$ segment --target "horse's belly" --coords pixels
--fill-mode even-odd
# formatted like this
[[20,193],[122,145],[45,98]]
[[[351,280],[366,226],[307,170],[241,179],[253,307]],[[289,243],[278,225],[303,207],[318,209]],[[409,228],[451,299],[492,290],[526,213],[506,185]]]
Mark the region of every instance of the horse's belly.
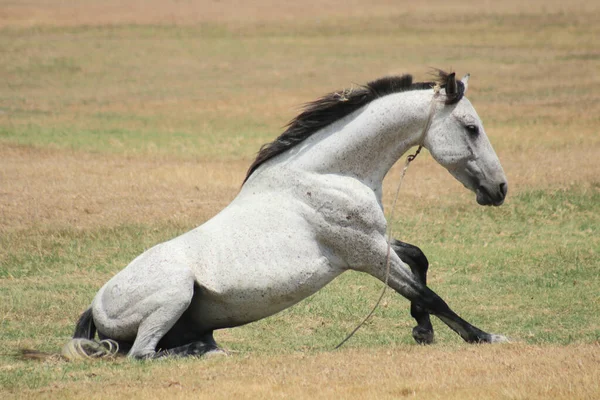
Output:
[[240,325],[267,317],[291,306],[316,292],[333,280],[341,271],[330,266],[328,260],[323,257],[297,268],[295,263],[289,261],[274,269],[254,268],[248,265],[244,274],[233,274],[226,278],[221,278],[218,291],[214,291],[209,288],[200,286],[200,290],[196,294],[191,306],[194,317],[199,325],[213,329]]
[[190,265],[195,274],[198,286],[190,311],[197,323],[203,327],[211,328],[239,325],[263,318],[285,309],[317,291],[341,273],[341,269],[334,267],[325,255],[312,230],[305,220],[289,202],[283,203],[276,214],[264,204],[274,204],[275,200],[244,203],[244,207],[236,206],[234,202],[224,211],[182,239],[179,246],[183,248],[201,244],[198,253],[191,257]]

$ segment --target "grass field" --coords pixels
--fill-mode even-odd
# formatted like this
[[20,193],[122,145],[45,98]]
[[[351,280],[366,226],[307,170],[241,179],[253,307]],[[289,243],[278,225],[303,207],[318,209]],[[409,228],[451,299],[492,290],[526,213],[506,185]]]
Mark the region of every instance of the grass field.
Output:
[[[600,4],[590,1],[472,2],[464,0],[397,4],[385,0],[317,2],[233,1],[146,1],[86,0],[67,7],[65,2],[46,0],[0,1],[0,398],[269,398],[600,399],[600,205]],[[341,350],[332,349],[363,318],[377,298],[382,284],[364,275],[348,272],[311,298],[271,318],[244,327],[216,332],[218,343],[231,351],[231,357],[153,362],[109,361],[68,363],[57,358],[28,362],[16,356],[21,347],[56,352],[68,340],[75,322],[102,284],[143,250],[203,223],[233,199],[259,146],[276,137],[302,104],[328,92],[389,74],[412,73],[418,81],[428,79],[429,66],[471,73],[468,96],[482,118],[509,179],[509,197],[501,208],[484,208],[425,153],[410,166],[392,222],[397,236],[422,248],[431,262],[429,284],[460,314],[483,329],[511,337],[514,343],[503,345],[467,345],[435,319],[437,343],[423,348],[412,343],[409,302],[389,292],[372,320]],[[398,165],[387,179],[385,202],[388,206],[400,172]]]

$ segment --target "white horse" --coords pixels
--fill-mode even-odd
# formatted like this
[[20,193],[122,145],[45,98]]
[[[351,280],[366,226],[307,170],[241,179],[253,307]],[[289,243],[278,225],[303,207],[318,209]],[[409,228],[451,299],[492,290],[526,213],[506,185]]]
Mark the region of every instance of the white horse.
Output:
[[353,270],[370,274],[387,284],[412,302],[411,311],[418,323],[412,334],[419,343],[430,343],[434,336],[428,314],[434,314],[468,342],[496,342],[506,340],[503,336],[486,333],[462,320],[426,284],[427,259],[418,248],[398,241],[391,242],[393,251],[389,252],[382,201],[382,181],[395,162],[411,147],[421,145],[464,186],[476,193],[477,202],[482,205],[501,205],[508,190],[505,175],[474,108],[463,95],[467,88],[468,74],[462,81],[440,70],[438,82],[413,83],[410,75],[383,78],[356,89],[329,94],[307,105],[304,111],[290,122],[287,130],[273,142],[262,147],[235,199],[217,215],[194,230],[147,250],[105,284],[96,295],[91,306],[80,318],[72,341],[85,354],[97,330],[101,339],[112,339],[133,358],[200,355],[220,350],[213,338],[213,330],[243,325],[273,315],[318,291],[344,271]]

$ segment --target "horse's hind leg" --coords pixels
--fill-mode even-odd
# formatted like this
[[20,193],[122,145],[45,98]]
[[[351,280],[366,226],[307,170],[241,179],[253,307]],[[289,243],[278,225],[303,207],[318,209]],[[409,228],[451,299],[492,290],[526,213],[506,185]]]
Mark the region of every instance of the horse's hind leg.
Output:
[[[395,239],[391,244],[393,250],[410,268],[416,280],[426,287],[427,273],[429,264],[427,259],[423,252],[418,247]],[[418,324],[412,329],[412,335],[415,341],[420,344],[431,344],[434,340],[434,332],[429,313],[418,304],[411,301],[411,314]]]
[[201,326],[195,320],[198,310],[193,307],[201,302],[202,295],[202,291],[199,287],[195,285],[192,303],[169,331],[162,337],[157,346],[157,352],[151,357],[156,358],[168,357],[172,356],[177,357],[198,357],[207,353],[222,354],[227,354],[217,344],[214,338],[212,329],[207,330]]
[[108,337],[120,341],[132,341],[132,331],[135,338],[128,354],[130,358],[152,358],[155,353],[158,342],[175,324],[189,306],[193,297],[195,278],[192,272],[188,267],[181,265],[170,265],[158,266],[151,268],[144,268],[124,270],[124,274],[108,282],[95,299],[93,309],[94,317],[99,332]]
[[161,350],[155,353],[153,358],[172,357],[199,357],[208,354],[227,354],[226,352],[219,348],[213,337],[213,332],[212,331],[200,336],[197,340],[187,344],[172,348]]
[[136,338],[128,356],[134,358],[154,358],[157,345],[160,340],[173,326],[186,310],[191,302],[193,293],[194,277],[190,276],[185,283],[185,285],[177,284],[172,287],[165,288],[154,294],[151,298],[147,299],[145,307],[148,311],[146,316],[139,326]]

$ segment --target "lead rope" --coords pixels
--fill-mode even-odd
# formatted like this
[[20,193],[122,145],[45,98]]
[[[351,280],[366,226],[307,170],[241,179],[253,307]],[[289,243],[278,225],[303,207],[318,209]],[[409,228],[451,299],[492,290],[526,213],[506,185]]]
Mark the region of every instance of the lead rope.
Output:
[[384,285],[378,298],[375,304],[367,315],[334,349],[338,349],[346,343],[372,316],[380,304],[387,290],[388,286],[390,271],[391,242],[393,232],[392,225],[394,213],[401,186],[410,163],[418,156],[422,149],[424,139],[431,125],[435,109],[435,101],[439,94],[440,89],[440,85],[434,85],[434,94],[431,102],[427,121],[421,135],[421,139],[418,147],[415,153],[407,157],[402,171],[392,205],[389,218],[387,238],[386,271]]

